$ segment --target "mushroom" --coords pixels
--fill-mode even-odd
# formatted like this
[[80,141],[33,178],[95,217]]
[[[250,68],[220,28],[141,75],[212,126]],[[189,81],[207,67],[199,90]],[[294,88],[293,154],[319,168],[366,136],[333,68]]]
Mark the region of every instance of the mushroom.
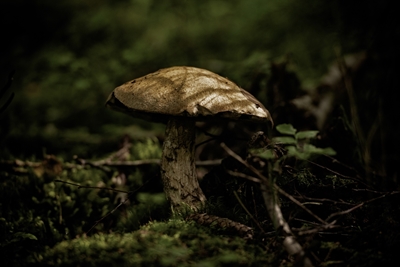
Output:
[[173,211],[178,211],[186,206],[197,211],[202,205],[206,199],[200,187],[196,176],[194,151],[195,135],[195,122],[211,119],[222,119],[254,121],[264,123],[272,120],[268,110],[252,95],[239,87],[231,81],[207,70],[193,67],[179,66],[159,70],[155,72],[128,82],[114,89],[107,100],[106,105],[115,110],[137,117],[153,121],[166,123],[165,139],[163,143],[161,165],[161,175],[166,196],[170,203]]

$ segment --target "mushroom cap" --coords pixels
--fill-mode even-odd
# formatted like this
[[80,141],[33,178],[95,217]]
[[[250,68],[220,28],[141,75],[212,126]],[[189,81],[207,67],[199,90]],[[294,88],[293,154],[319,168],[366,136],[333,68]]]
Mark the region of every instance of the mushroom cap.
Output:
[[107,101],[106,105],[114,109],[131,115],[137,117],[148,118],[154,121],[166,121],[169,116],[177,116],[192,117],[198,120],[204,120],[217,117],[222,117],[234,120],[242,119],[261,122],[272,121],[270,114],[266,108],[252,95],[239,87],[231,81],[207,70],[193,67],[181,66],[162,69],[155,72],[128,82],[114,89]]

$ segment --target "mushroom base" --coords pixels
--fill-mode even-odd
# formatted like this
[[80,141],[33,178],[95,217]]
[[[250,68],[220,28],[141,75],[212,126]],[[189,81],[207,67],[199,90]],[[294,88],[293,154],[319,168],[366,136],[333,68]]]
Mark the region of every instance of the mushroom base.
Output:
[[172,118],[168,121],[165,136],[165,140],[163,146],[163,153],[161,161],[161,176],[163,181],[165,194],[172,207],[172,210],[175,212],[188,207],[194,210],[198,210],[202,205],[206,199],[199,185],[196,174],[194,153],[195,133],[195,124],[194,120],[182,118]]

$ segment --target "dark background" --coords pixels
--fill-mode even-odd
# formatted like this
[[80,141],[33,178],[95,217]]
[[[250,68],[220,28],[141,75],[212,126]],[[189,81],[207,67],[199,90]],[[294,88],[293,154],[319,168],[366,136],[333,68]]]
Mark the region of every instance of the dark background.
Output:
[[[115,86],[165,67],[184,65],[205,68],[230,79],[256,96],[272,114],[276,124],[289,123],[300,130],[320,130],[317,147],[332,147],[337,153],[336,158],[347,167],[336,169],[337,173],[357,175],[357,179],[335,184],[336,176],[324,169],[302,176],[301,169],[289,173],[286,178],[297,185],[288,184],[286,189],[295,196],[301,188],[308,196],[338,200],[328,208],[315,211],[327,215],[347,209],[336,204],[344,199],[354,204],[373,199],[381,191],[398,190],[399,142],[399,59],[400,33],[398,9],[388,0],[379,1],[257,0],[248,1],[240,0],[164,1],[149,0],[0,0],[0,89],[7,83],[9,75],[15,71],[11,85],[0,98],[1,108],[14,93],[13,101],[0,115],[0,132],[1,224],[2,253],[13,261],[21,255],[22,263],[31,250],[38,250],[83,234],[101,217],[115,208],[119,196],[107,191],[82,190],[56,183],[54,179],[70,180],[81,184],[115,186],[115,178],[120,178],[123,171],[81,167],[82,163],[74,161],[74,156],[90,160],[106,157],[119,148],[126,134],[134,145],[130,152],[133,160],[159,157],[165,126],[129,117],[105,108],[105,101]],[[383,202],[376,201],[341,217],[344,234],[337,232],[328,241],[343,248],[337,255],[332,248],[322,246],[321,264],[332,259],[353,259],[357,266],[375,256],[378,262],[386,258],[397,262],[398,226],[398,201],[382,193]],[[146,202],[134,197],[127,213],[122,208],[97,227],[97,232],[105,233],[119,229],[130,233],[155,218],[167,219],[161,184],[144,187],[140,193],[159,193],[160,205],[152,209]],[[145,184],[159,173],[157,166],[144,166],[135,171],[127,170],[125,189]],[[201,160],[221,158],[222,149],[203,146]],[[282,204],[286,218],[294,218],[296,211],[288,202]],[[310,251],[321,246],[316,235],[314,240],[304,241]],[[240,135],[240,126],[228,132],[226,136]],[[230,206],[220,211],[233,212],[237,211]],[[318,123],[317,117],[326,116],[324,123]],[[332,168],[325,160],[320,166]],[[271,242],[274,253],[278,242]],[[33,162],[39,162],[36,168],[28,165]],[[227,192],[225,181],[220,187]],[[325,103],[331,103],[324,112]],[[363,189],[355,193],[356,186]],[[59,220],[62,209],[64,218]]]
[[[163,135],[163,126],[137,121],[104,108],[104,103],[111,90],[124,82],[165,67],[180,65],[187,65],[206,68],[232,80],[253,93],[263,102],[275,117],[274,96],[268,84],[274,77],[272,64],[285,62],[285,69],[298,77],[298,88],[312,93],[321,85],[321,77],[328,72],[329,67],[342,56],[368,53],[368,59],[359,72],[352,76],[358,113],[366,140],[372,131],[373,146],[380,148],[371,152],[380,159],[377,164],[395,164],[398,159],[398,107],[396,93],[399,87],[398,77],[399,37],[398,17],[390,1],[237,1],[129,1],[125,0],[113,1],[42,1],[2,0],[0,7],[1,47],[0,52],[0,80],[4,85],[11,70],[15,70],[14,82],[8,93],[15,92],[15,98],[7,110],[0,115],[1,125],[0,139],[3,156],[23,157],[48,153],[69,156],[77,154],[87,157],[102,153],[108,144],[125,133],[137,138],[149,135]],[[334,88],[334,94],[341,95],[339,105],[347,102],[347,95]],[[7,100],[7,94],[1,98],[1,104]],[[284,118],[278,122],[293,122]],[[345,106],[350,117],[350,108]],[[370,131],[374,127],[380,130]]]

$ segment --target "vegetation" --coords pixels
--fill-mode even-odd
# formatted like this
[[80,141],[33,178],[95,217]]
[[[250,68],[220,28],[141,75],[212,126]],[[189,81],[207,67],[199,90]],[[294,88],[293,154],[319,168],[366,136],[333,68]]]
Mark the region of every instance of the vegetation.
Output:
[[152,222],[132,233],[118,234],[114,233],[106,235],[96,235],[86,238],[75,239],[70,242],[63,241],[44,253],[37,261],[42,262],[50,266],[58,265],[67,266],[76,266],[78,257],[80,265],[89,266],[174,266],[228,266],[233,265],[237,266],[262,265],[268,261],[267,254],[261,253],[260,249],[251,245],[247,245],[243,239],[237,238],[220,237],[210,234],[210,229],[180,220],[171,220],[162,223],[158,222]]
[[[399,34],[397,13],[389,1],[275,1],[207,0],[203,1],[101,0],[38,1],[6,0],[0,3],[1,50],[0,67],[0,256],[5,266],[289,266],[300,263],[281,244],[288,234],[275,226],[261,187],[265,186],[269,189],[295,239],[315,266],[392,266],[396,264],[400,237],[399,182],[398,178],[399,146],[398,104],[394,94],[398,88]],[[208,201],[201,213],[173,215],[163,193],[158,167],[165,125],[132,118],[106,109],[104,105],[109,93],[118,85],[159,69],[177,65],[188,65],[208,69],[230,79],[256,96],[271,111],[276,127],[271,131],[259,126],[237,123],[199,124],[196,152],[198,177]]]

